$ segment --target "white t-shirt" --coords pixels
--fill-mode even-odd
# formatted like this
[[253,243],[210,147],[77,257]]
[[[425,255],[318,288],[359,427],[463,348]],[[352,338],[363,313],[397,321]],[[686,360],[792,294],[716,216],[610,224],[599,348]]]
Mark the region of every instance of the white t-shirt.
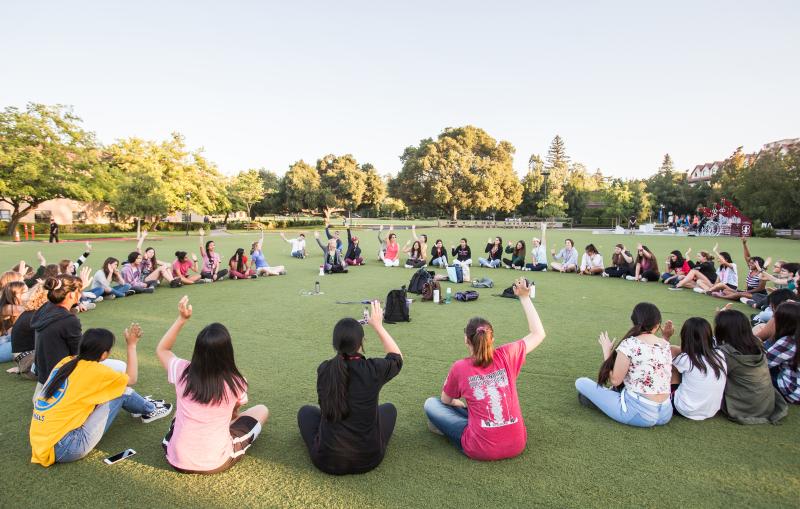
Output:
[[295,252],[302,251],[305,249],[306,242],[305,244],[305,239],[298,237],[299,238],[290,239],[291,247],[291,252]]
[[[720,378],[716,377],[714,371],[705,359],[706,370],[705,374],[692,366],[687,355],[683,353],[673,359],[673,365],[682,375],[682,380],[674,395],[673,404],[680,414],[692,420],[703,420],[714,416],[720,409],[726,382],[726,376],[724,371],[720,373]],[[722,366],[727,369],[724,357],[719,350],[715,350],[720,356]]]
[[547,256],[546,247],[544,244],[540,244],[539,247],[533,247],[532,254],[533,262],[537,264],[547,264]]
[[738,287],[738,277],[737,268],[735,263],[732,263],[725,267],[720,268],[717,272],[719,281],[726,284],[733,285],[734,287]]
[[588,253],[584,253],[582,257],[580,269],[582,271],[588,268],[604,268],[603,259],[600,254],[588,255]]

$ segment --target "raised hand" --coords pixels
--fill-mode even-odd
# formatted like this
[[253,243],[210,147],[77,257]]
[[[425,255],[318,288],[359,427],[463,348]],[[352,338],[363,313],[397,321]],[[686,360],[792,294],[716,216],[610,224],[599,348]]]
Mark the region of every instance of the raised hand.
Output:
[[675,331],[674,324],[672,320],[667,320],[664,324],[662,328],[662,337],[667,340],[671,338]]
[[27,271],[27,267],[25,261],[20,259],[18,273],[24,276],[25,276]]
[[371,308],[367,324],[368,323],[371,326],[376,330],[382,327],[383,317],[383,312],[379,301],[375,300],[371,302]]
[[135,346],[138,342],[142,335],[142,331],[140,325],[137,323],[132,323],[129,327],[124,330],[124,335],[127,346]]
[[193,262],[197,262],[198,261],[197,257],[193,252],[191,255]]
[[607,331],[604,331],[599,334],[598,341],[604,354],[604,358],[608,358],[613,350],[613,342],[609,337]]
[[81,280],[83,289],[90,287],[91,279],[90,275],[91,273],[91,268],[87,266],[83,266],[81,270],[79,276]]
[[189,320],[192,315],[192,306],[189,302],[189,298],[185,294],[180,300],[178,304],[179,317],[184,320]]
[[320,236],[318,231],[315,231],[314,234],[315,239],[319,239]]
[[[92,250],[92,245],[91,243],[87,241],[85,244],[86,250],[87,252],[91,252]],[[146,230],[143,235],[143,238],[146,234]]]
[[522,298],[529,297],[530,295],[530,288],[526,279],[524,278],[518,278],[512,286],[515,296]]

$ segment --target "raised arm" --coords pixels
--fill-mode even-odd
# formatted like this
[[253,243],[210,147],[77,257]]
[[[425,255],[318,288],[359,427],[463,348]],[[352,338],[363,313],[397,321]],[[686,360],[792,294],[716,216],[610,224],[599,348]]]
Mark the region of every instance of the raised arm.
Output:
[[325,233],[328,240],[332,239],[333,237],[330,233],[329,228],[330,230],[330,224],[326,223],[325,228]]
[[138,358],[136,346],[142,335],[141,327],[136,323],[132,323],[129,327],[124,330],[124,335],[127,347],[127,360],[126,373],[128,376],[128,385],[131,386],[135,384],[138,380]]
[[316,242],[320,248],[321,250],[322,248],[323,253],[327,251],[327,246],[323,245],[320,240],[319,232],[315,231],[314,234],[314,235]]
[[419,239],[416,233],[415,226],[416,225],[412,225],[411,229],[413,238],[416,241],[420,240]]
[[741,238],[743,249],[744,256],[745,260],[749,262],[751,256],[747,242],[747,238],[745,237],[741,237]]
[[172,351],[173,346],[181,329],[190,318],[192,314],[192,306],[190,305],[188,296],[183,296],[179,302],[178,307],[179,312],[178,317],[159,342],[156,348],[156,354],[165,370],[169,369],[170,362],[175,355]]
[[384,241],[382,237],[383,227],[381,224],[377,233],[379,241],[382,245],[384,242]]
[[[137,253],[142,254],[142,247],[144,242],[147,235],[147,230],[142,230],[141,234],[138,239],[136,248],[135,249]],[[88,246],[88,241],[87,244]]]
[[513,284],[514,293],[519,299],[528,323],[529,332],[526,336],[522,338],[526,346],[526,354],[528,354],[541,344],[544,339],[546,334],[539,316],[530,298],[530,288],[525,278],[520,278]]
[[[78,257],[74,264],[77,273],[78,268],[83,264],[90,255],[92,250],[92,246],[90,242],[87,241],[85,244],[86,248],[82,255]],[[140,252],[141,255],[141,251]]]
[[398,346],[395,341],[383,325],[383,311],[378,300],[371,301],[371,311],[368,322],[376,332],[382,344],[385,354],[393,353],[402,356],[402,354]]

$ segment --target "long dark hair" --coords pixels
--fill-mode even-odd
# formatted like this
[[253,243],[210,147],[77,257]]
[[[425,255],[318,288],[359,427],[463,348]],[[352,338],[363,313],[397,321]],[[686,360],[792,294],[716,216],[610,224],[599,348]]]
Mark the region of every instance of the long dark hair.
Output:
[[502,237],[495,237],[494,242],[493,240],[491,251],[493,251],[498,248],[501,252],[503,248],[503,242]]
[[630,318],[633,325],[617,342],[613,347],[612,354],[602,364],[599,371],[597,380],[599,385],[605,385],[608,381],[613,370],[617,354],[617,349],[620,343],[626,339],[632,337],[636,337],[648,333],[661,323],[661,314],[658,308],[652,303],[643,302],[636,305],[633,310]]
[[723,310],[716,315],[714,325],[714,332],[716,340],[720,344],[728,344],[742,354],[749,354],[754,355],[763,352],[763,350],[758,339],[753,335],[750,322],[744,314],[736,310]]
[[184,395],[199,403],[217,405],[228,400],[227,389],[237,396],[246,390],[246,382],[236,366],[231,337],[226,327],[219,323],[211,323],[202,329],[197,336],[190,365],[182,373],[180,379],[185,382]]
[[8,314],[2,312],[4,307],[8,306],[12,307],[22,305],[20,295],[27,289],[27,285],[21,281],[11,281],[0,290],[0,335],[5,335],[10,331],[19,315],[13,311]]
[[775,325],[775,340],[785,337],[794,337],[800,325],[800,304],[793,301],[785,301],[776,308],[774,313]]
[[110,351],[114,345],[115,339],[114,334],[107,329],[99,328],[93,328],[85,331],[82,336],[78,349],[78,354],[66,363],[58,368],[53,370],[49,379],[42,393],[42,398],[46,400],[52,397],[62,386],[67,379],[72,373],[80,360],[99,362],[103,354]]
[[[647,246],[643,245],[641,251],[649,253],[652,256],[648,259],[651,265],[650,271],[651,270],[655,272],[659,272],[657,260],[655,256],[651,250]],[[644,254],[637,251],[637,255],[635,261],[638,265],[645,258]]]
[[133,264],[135,263],[136,259],[140,257],[141,256],[143,260],[145,258],[137,251],[132,251],[134,252],[130,252],[127,258],[128,263],[132,265]]
[[105,275],[109,278],[109,283],[113,278],[114,274],[113,273],[109,273],[109,265],[115,263],[119,264],[119,260],[113,257],[107,257],[102,266],[102,270]]
[[421,258],[422,256],[422,251],[421,242],[417,241],[414,241],[411,248],[410,253],[410,257],[413,258]]
[[146,259],[146,257],[144,256],[147,252],[152,250],[153,254],[153,255],[150,259],[150,267],[149,267],[151,271],[155,270],[158,266],[158,263],[155,249],[151,247],[149,247],[145,249],[143,256],[143,263]]
[[179,262],[181,262],[186,258],[187,254],[187,252],[185,251],[176,251],[175,254],[176,257]]
[[[519,240],[515,245],[513,252],[514,256],[516,256],[520,257],[524,259],[526,254],[526,244],[524,240]],[[517,248],[518,245],[521,245],[521,247]]]
[[494,343],[493,330],[491,323],[484,319],[479,317],[471,318],[464,330],[467,339],[472,347],[473,355],[472,357],[474,365],[484,368],[488,366],[493,362]]
[[710,367],[711,366],[716,378],[720,379],[720,374],[726,372],[723,363],[723,357],[713,348],[713,333],[711,325],[706,319],[698,317],[691,317],[683,325],[680,333],[681,341],[681,352],[687,355],[691,366],[706,375],[707,371],[706,361]]
[[322,414],[328,421],[335,422],[347,418],[350,409],[348,399],[349,375],[346,357],[355,355],[363,345],[364,331],[363,327],[357,320],[350,318],[340,319],[334,327],[332,340],[336,355],[331,359],[321,365],[318,371],[319,381],[319,386],[323,388],[320,397],[320,405]]
[[675,270],[682,268],[685,261],[682,253],[678,250],[674,250],[669,253],[677,258],[674,261],[670,260],[669,268]]
[[244,248],[238,248],[233,256],[229,259],[229,265],[236,260],[236,270],[241,273],[244,272],[244,266],[243,262]]
[[208,240],[205,244],[205,248],[206,256],[210,261],[211,259],[211,254],[209,250],[210,243],[211,244],[215,242],[212,240]]

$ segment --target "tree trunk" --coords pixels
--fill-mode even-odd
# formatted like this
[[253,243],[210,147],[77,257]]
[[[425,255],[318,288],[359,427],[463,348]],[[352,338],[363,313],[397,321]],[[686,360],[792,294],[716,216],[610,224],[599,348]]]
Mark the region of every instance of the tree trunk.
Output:
[[29,204],[26,208],[20,210],[20,205],[21,204],[17,203],[12,204],[14,208],[8,226],[8,232],[9,237],[14,238],[14,233],[16,229],[21,218],[38,205],[38,203]]
[[452,219],[453,221],[457,221],[458,208],[455,206],[453,206],[452,211]]
[[230,212],[226,212],[225,215],[223,222],[224,226],[228,227],[227,226],[227,223]]

